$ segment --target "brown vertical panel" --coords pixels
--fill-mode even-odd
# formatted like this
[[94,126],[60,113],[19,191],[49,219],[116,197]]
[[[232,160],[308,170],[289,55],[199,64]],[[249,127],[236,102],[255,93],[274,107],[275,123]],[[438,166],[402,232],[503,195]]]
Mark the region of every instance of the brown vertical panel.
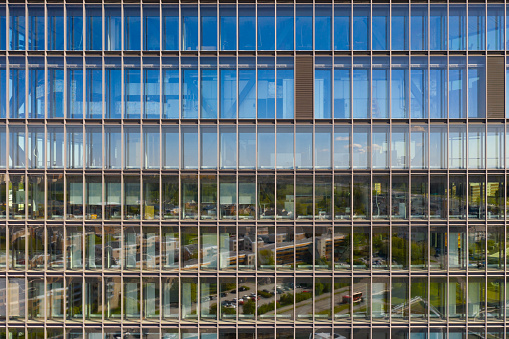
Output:
[[505,68],[504,56],[488,56],[487,61],[487,118],[498,118],[503,119],[505,116],[505,88],[504,84]]
[[296,56],[295,69],[295,120],[308,120],[313,119],[313,105],[314,107],[313,98],[313,56]]

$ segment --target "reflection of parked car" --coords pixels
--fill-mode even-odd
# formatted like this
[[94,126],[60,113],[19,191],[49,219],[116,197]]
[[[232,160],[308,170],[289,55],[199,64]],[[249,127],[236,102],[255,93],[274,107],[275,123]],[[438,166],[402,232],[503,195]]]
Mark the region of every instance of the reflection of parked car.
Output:
[[363,300],[363,296],[362,292],[354,292],[352,296],[348,295],[344,295],[342,298],[342,302],[344,303],[357,302],[362,302]]

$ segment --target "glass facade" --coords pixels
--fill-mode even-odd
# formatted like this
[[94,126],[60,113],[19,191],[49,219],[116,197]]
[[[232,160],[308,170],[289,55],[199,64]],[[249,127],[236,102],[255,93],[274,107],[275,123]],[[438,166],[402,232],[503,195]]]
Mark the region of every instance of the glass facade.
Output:
[[506,127],[509,116],[509,28],[505,17],[509,7],[505,3],[415,2],[332,3],[307,1],[250,3],[176,2],[68,2],[10,1],[0,6],[0,339],[231,338],[504,338],[509,335],[509,232],[505,223],[509,216],[509,131]]

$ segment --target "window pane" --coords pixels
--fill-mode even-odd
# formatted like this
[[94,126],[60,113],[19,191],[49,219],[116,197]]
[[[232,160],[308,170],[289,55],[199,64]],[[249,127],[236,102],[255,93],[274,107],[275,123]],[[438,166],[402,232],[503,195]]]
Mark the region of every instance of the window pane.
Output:
[[166,5],[162,5],[162,50],[179,50],[179,10],[178,6]]
[[[193,175],[186,175],[181,177],[181,193],[182,219],[190,219],[194,220],[198,218],[198,180],[197,176]],[[192,239],[188,238],[188,234],[183,234],[184,238],[182,240],[184,241],[192,241]],[[188,233],[189,228],[185,230],[182,230],[182,233]],[[183,267],[187,266],[185,260],[183,263]]]
[[402,119],[408,118],[409,114],[409,81],[408,58],[403,58],[393,57],[392,61],[391,80],[391,111],[391,118]]
[[45,157],[44,144],[45,139],[44,134],[44,127],[40,127],[28,126],[28,147],[27,151],[28,155],[28,168],[35,168],[44,169],[44,161]]
[[221,83],[220,85],[221,99],[220,104],[221,118],[234,119],[237,117],[237,78],[237,74],[235,69],[221,69],[220,72]]
[[220,169],[235,169],[237,164],[237,158],[236,154],[237,140],[236,128],[233,126],[220,126]]
[[468,50],[481,50],[485,49],[485,27],[486,23],[485,10],[485,5],[468,5]]
[[403,5],[395,4],[397,5],[392,5],[391,24],[392,33],[391,38],[391,45],[393,50],[408,50],[409,32],[409,9],[408,5]]
[[[334,50],[347,50],[351,49],[350,36],[351,38],[351,6],[347,5],[334,5]],[[317,41],[320,39],[316,39]]]
[[250,118],[251,119],[256,118],[256,71],[248,69],[239,69],[239,110],[239,118],[242,119]]
[[[105,50],[121,50],[121,41],[122,23],[121,10],[120,6],[104,6],[104,19],[105,25],[104,29],[105,35]],[[127,35],[127,29],[126,32]]]
[[[140,207],[141,196],[140,195],[140,181],[139,177],[124,176],[124,219],[140,219],[141,212]],[[140,255],[135,252],[139,251],[133,249],[133,241],[128,231],[123,234],[126,235],[130,243],[125,244],[126,251],[130,252],[126,257],[127,268],[134,266],[139,267],[139,261],[141,261]],[[139,244],[134,244],[134,248],[140,248]],[[137,238],[136,242],[140,242],[138,235]],[[132,252],[134,252],[134,259]]]
[[174,119],[179,117],[179,73],[178,69],[163,69],[163,118],[168,119]]
[[371,33],[370,30],[370,6],[362,5],[355,5],[353,11],[353,50],[367,50],[371,47],[370,40]]
[[314,113],[316,119],[331,119],[331,70],[325,69],[316,69],[315,72],[314,100]]
[[187,127],[182,127],[182,147],[181,145],[182,153],[182,165],[184,169],[194,169],[198,168],[198,140],[197,127],[189,127],[185,126]]
[[258,127],[258,168],[262,169],[265,168],[274,168],[275,164],[275,135],[273,127]]
[[45,18],[44,7],[36,6],[28,6],[29,20],[29,30],[28,28],[29,35],[28,39],[29,43],[28,50],[45,50]]
[[198,70],[194,69],[183,69],[182,72],[182,118],[198,118]]
[[314,48],[317,50],[331,50],[331,38],[332,40],[331,31],[331,20],[332,22],[331,13],[331,7],[328,5],[315,5],[315,18],[314,16],[315,24],[314,28],[315,30],[315,44]]
[[125,97],[124,117],[127,119],[133,119],[140,118],[141,112],[141,69],[124,69],[124,93]]
[[216,127],[201,127],[201,169],[213,169],[217,168],[217,131]]
[[157,169],[160,167],[160,149],[159,130],[159,126],[143,126],[143,136],[144,158],[144,168]]
[[466,61],[464,57],[456,57],[454,58],[450,58],[449,65],[449,118],[466,118],[466,79]]
[[[295,23],[296,27],[295,32],[296,50],[311,50],[313,47],[313,9],[311,5],[306,5],[296,4],[296,12]],[[293,26],[289,28],[293,30]]]
[[161,145],[175,145],[175,147],[163,147],[162,160],[161,158],[163,168],[168,169],[170,168],[175,169],[179,169],[179,155],[176,150],[179,143],[179,131],[177,126],[173,127],[164,126],[162,129],[162,136]]
[[275,44],[275,20],[274,15],[275,10],[273,5],[258,5],[257,15],[258,41],[258,50],[274,50]]
[[181,6],[182,24],[182,50],[198,50],[198,15],[197,6]]
[[[163,219],[177,219],[180,217],[179,200],[179,181],[178,176],[163,175],[161,178],[162,182],[162,207]],[[178,229],[176,237],[178,240]],[[174,247],[173,250],[179,250]],[[165,252],[169,249],[164,249]]]
[[25,144],[25,127],[16,126],[12,126],[9,131],[9,147],[10,145],[9,154],[9,168],[24,168],[26,163],[25,156],[26,145]]
[[25,31],[26,27],[25,18],[25,6],[20,6],[12,5],[8,7],[10,16],[9,21],[9,50],[25,50],[26,42],[26,35]]
[[334,126],[334,168],[338,169],[343,168],[350,168],[350,149],[351,135],[351,131],[350,127],[344,126]]
[[6,28],[7,30],[7,24],[6,7],[7,6],[4,5],[0,6],[0,49],[4,50],[8,49],[6,41],[7,35]]
[[331,129],[328,127],[315,127],[314,153],[315,161],[315,168],[331,169]]
[[68,111],[67,118],[82,119],[83,117],[83,69],[68,69],[67,80],[67,106]]
[[462,5],[451,4],[449,7],[449,50],[466,50],[466,6]]
[[219,9],[220,21],[220,50],[235,50],[237,46],[237,21],[236,10],[235,6],[224,5],[220,5]]
[[446,50],[447,36],[446,37],[447,31],[447,6],[443,5],[434,5],[430,7],[430,50]]
[[313,139],[312,131],[312,127],[306,127],[302,126],[296,128],[295,143],[295,168],[312,168],[312,158],[313,160],[312,151]]
[[[353,87],[353,118],[368,118],[370,115],[370,107],[369,103],[370,99],[369,91],[370,77],[370,73],[369,69],[353,68],[353,77],[352,81]],[[369,60],[362,60],[358,60],[361,62],[370,61]],[[354,64],[357,62],[354,60]],[[367,65],[369,68],[369,63]]]
[[369,168],[370,165],[369,158],[370,133],[369,128],[363,127],[354,127],[352,144],[353,146],[352,154],[353,158],[353,168]]
[[122,82],[122,75],[120,69],[106,69],[105,71],[106,77],[105,81],[106,85],[105,101],[106,111],[106,118],[113,119],[121,119],[121,112],[122,98],[121,94]]
[[485,168],[485,126],[483,125],[478,126],[472,125],[468,125],[468,167],[474,169],[481,169]]
[[[372,118],[389,118],[389,71],[385,69],[372,69]],[[373,60],[374,63],[378,61]]]
[[160,77],[159,69],[144,69],[144,89],[144,108],[143,110],[144,118],[154,119],[158,119],[160,115],[159,113],[160,105],[160,81],[159,77]]
[[447,130],[445,126],[430,125],[430,139],[430,168],[447,168],[447,163],[446,159],[447,157]]
[[488,146],[486,151],[487,155],[487,168],[504,168],[504,136],[503,127],[493,126],[488,125],[487,137],[487,141],[486,143]]
[[428,127],[426,126],[415,125],[411,127],[410,153],[410,163],[412,168],[427,169],[428,165]]
[[389,32],[389,13],[390,9],[389,6],[383,5],[375,5],[372,9],[373,13],[372,24],[373,28],[372,47],[373,50],[388,50]]
[[57,175],[47,175],[47,216],[49,219],[60,220],[64,218],[64,179],[62,173]]
[[447,118],[447,73],[446,68],[447,60],[443,57],[430,57],[429,85],[430,118]]
[[239,126],[238,133],[238,139],[239,165],[239,169],[252,169],[256,167],[256,135],[255,128],[251,127]]
[[103,75],[101,69],[92,69],[88,68],[86,71],[86,118],[102,118],[102,87]]
[[468,61],[469,62],[468,75],[468,118],[485,118],[485,99],[486,95],[485,86],[486,81],[485,74],[485,57],[470,57]]
[[160,42],[159,44],[160,36],[160,14],[158,6],[143,6],[143,22],[144,44],[144,50],[159,50]]
[[334,69],[334,118],[338,119],[349,118],[351,117],[351,69],[346,68],[350,63],[348,59],[348,64],[344,67],[347,69]]
[[[29,75],[28,82],[28,117],[42,119],[45,115],[45,91],[44,87],[45,85],[44,72],[44,68],[30,68],[28,74]],[[34,61],[44,63],[44,60],[32,60]]]
[[83,153],[84,155],[83,131],[82,127],[67,127],[67,168],[83,168]]
[[6,99],[6,95],[7,91],[6,91],[8,84],[7,73],[5,67],[5,59],[1,60],[0,61],[0,118],[6,118],[7,114],[7,109],[8,103]]
[[105,148],[104,146],[105,154],[105,168],[110,169],[121,169],[121,131],[119,127],[109,127],[109,126],[104,129],[105,133],[104,137],[105,143]]
[[383,169],[389,167],[389,163],[388,159],[389,155],[389,128],[380,126],[381,127],[373,127],[372,136],[372,144],[371,148],[372,154],[372,169]]
[[411,50],[426,50],[428,47],[428,5],[411,5]]
[[201,6],[200,10],[201,20],[201,50],[217,50],[217,13],[216,6]]
[[288,169],[293,168],[294,164],[294,138],[293,127],[282,126],[278,126],[277,131],[276,141],[277,149],[277,169]]
[[294,15],[293,6],[283,5],[277,5],[277,16],[276,20],[277,22],[277,37],[276,50],[293,50],[294,35]]
[[[200,215],[200,219],[203,220],[217,219],[217,179],[215,175],[210,175],[206,176],[200,176],[200,204],[201,208]],[[203,257],[206,256],[208,251],[204,250],[204,247],[208,247],[210,245],[217,247],[217,240],[214,240],[215,244],[204,244],[202,239],[202,260],[207,260]],[[217,234],[216,236],[208,238],[217,238]]]
[[86,209],[85,216],[87,220],[102,220],[102,207],[103,203],[102,192],[102,180],[100,176],[85,176],[85,195]]
[[124,153],[125,161],[124,159],[125,168],[130,169],[136,168],[140,168],[141,164],[141,144],[140,127],[124,127],[124,147],[125,155]]
[[277,78],[276,97],[276,111],[278,119],[293,119],[294,115],[294,73],[293,69],[277,69],[276,78]]
[[258,69],[258,119],[274,119],[275,107],[275,69]]
[[217,69],[201,69],[201,108],[200,117],[206,119],[217,119],[217,102],[218,104],[217,95]]
[[59,69],[52,68],[48,70],[48,118],[63,118],[64,116],[64,76],[64,69]]
[[412,58],[412,67],[410,75],[411,77],[411,88],[410,92],[411,96],[411,110],[412,118],[418,119],[422,119],[427,118],[427,106],[428,99],[427,89],[428,85],[427,72],[427,64],[422,64],[425,60],[418,58]]
[[47,135],[46,139],[47,145],[47,168],[63,168],[64,150],[64,131],[63,126],[47,126]]
[[[9,86],[10,118],[25,118],[25,91],[26,73],[24,69],[24,61],[23,63],[23,69],[17,68],[10,69],[9,72],[10,77],[9,82]],[[15,60],[9,60],[10,63]]]
[[255,13],[256,11],[255,6],[249,5],[238,5],[239,35],[239,50],[256,50],[256,24]]
[[487,7],[487,50],[499,50],[503,49],[504,41],[504,29],[505,25],[504,20],[504,9],[502,5],[489,4]]
[[[66,6],[67,24],[67,50],[82,50],[84,45],[83,44],[83,6]],[[63,10],[61,13],[57,10],[54,17],[48,17],[48,30],[52,31],[48,40],[48,49],[63,50]],[[93,32],[87,31],[87,35]]]
[[86,33],[87,45],[86,49],[91,50],[102,50],[102,10],[100,6],[95,6],[87,5],[85,7],[86,29]]

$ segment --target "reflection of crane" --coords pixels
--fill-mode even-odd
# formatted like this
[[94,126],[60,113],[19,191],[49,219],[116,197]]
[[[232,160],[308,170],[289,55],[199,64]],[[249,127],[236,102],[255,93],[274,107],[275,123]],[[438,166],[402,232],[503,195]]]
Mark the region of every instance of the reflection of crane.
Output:
[[413,298],[407,302],[402,303],[392,308],[391,313],[391,314],[400,313],[402,314],[404,310],[409,308],[412,305],[416,303],[422,303],[429,308],[430,312],[439,318],[443,318],[444,316],[439,310],[432,305],[431,305],[424,299],[420,296],[418,296]]

